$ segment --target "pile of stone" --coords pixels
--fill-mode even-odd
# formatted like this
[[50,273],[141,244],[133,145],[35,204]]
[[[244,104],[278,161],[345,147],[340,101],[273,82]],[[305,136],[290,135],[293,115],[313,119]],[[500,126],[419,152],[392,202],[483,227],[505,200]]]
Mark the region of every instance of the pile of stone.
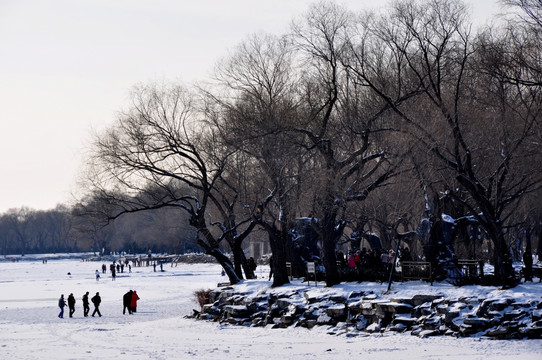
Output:
[[475,297],[467,297],[452,299],[437,295],[416,295],[410,298],[396,298],[381,296],[371,292],[352,292],[346,296],[333,294],[317,294],[303,290],[294,290],[279,294],[262,292],[256,295],[236,292],[235,288],[226,286],[209,292],[209,303],[204,305],[201,312],[194,311],[194,318],[245,326],[269,326],[273,328],[284,328],[292,326],[311,328],[315,326],[331,326],[331,334],[345,331],[350,335],[388,331],[407,332],[422,337],[444,335],[460,337],[473,336],[482,336],[499,339],[542,338],[542,303],[540,299],[527,302],[518,302],[512,298],[483,299]]
[[188,254],[183,254],[179,255],[176,257],[178,262],[191,264],[202,263],[217,263],[217,260],[213,256],[202,253],[186,253]]

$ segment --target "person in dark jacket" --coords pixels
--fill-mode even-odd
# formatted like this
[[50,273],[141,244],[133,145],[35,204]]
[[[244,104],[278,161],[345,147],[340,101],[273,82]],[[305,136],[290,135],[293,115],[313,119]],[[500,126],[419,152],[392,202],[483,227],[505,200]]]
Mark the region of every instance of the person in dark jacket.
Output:
[[89,305],[89,301],[88,297],[89,293],[88,291],[83,295],[82,299],[83,303],[84,316],[87,317],[88,315],[90,310]]
[[130,303],[132,313],[137,312],[137,301],[140,299],[135,290],[133,290],[132,294],[131,303],[131,305]]
[[131,304],[133,291],[131,289],[130,291],[123,295],[123,314],[127,313],[126,312],[126,309],[128,309],[128,313],[132,315]]
[[336,257],[337,259],[337,261],[340,267],[342,268],[346,267],[346,261],[345,256],[342,250],[339,250]]
[[59,318],[63,318],[64,308],[66,305],[65,298],[64,300],[64,295],[62,294],[58,302],[58,306],[60,307],[60,312],[58,316]]
[[101,298],[98,291],[97,293],[96,293],[96,294],[91,300],[94,305],[94,310],[92,316],[94,317],[97,312],[100,317],[102,316],[99,310],[99,306],[101,302]]
[[74,311],[75,313],[75,305],[76,301],[74,297],[73,293],[70,293],[70,294],[68,297],[69,316],[71,319],[73,316]]

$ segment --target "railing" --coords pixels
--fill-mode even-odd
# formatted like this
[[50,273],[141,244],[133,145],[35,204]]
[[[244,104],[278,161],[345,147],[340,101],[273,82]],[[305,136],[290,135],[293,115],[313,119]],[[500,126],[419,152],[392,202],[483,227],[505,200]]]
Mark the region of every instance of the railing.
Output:
[[432,281],[432,268],[430,262],[420,261],[401,261],[401,276],[402,280],[423,280]]
[[457,266],[463,277],[464,278],[472,279],[477,278],[482,278],[484,274],[483,271],[483,262],[478,260],[462,259],[457,260]]
[[[536,266],[532,266],[531,271],[531,280],[527,280],[527,279],[524,281],[532,281],[532,277],[538,277],[540,283],[541,281],[542,283],[542,267]],[[525,267],[522,267],[520,271],[520,279],[523,278],[525,278]]]
[[293,279],[292,264],[291,262],[286,262],[286,268],[288,277],[291,281]]

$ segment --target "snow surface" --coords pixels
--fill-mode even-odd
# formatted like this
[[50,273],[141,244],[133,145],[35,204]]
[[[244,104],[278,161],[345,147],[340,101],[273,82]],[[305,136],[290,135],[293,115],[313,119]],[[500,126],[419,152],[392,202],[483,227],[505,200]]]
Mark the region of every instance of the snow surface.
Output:
[[[177,267],[164,266],[164,272],[154,272],[152,267],[132,268],[132,273],[120,273],[115,281],[108,275],[102,275],[100,282],[95,280],[95,270],[101,268],[101,263],[72,260],[50,260],[44,265],[41,260],[12,262],[0,260],[0,359],[208,359],[331,359],[542,359],[542,340],[493,340],[481,338],[456,338],[443,336],[424,338],[403,334],[391,333],[351,336],[345,332],[329,335],[330,327],[272,329],[268,327],[240,327],[184,318],[200,306],[195,301],[194,291],[214,287],[225,280],[218,264],[181,264]],[[508,291],[472,286],[457,288],[450,285],[411,282],[392,285],[391,297],[407,297],[416,294],[443,294],[448,297],[472,296],[493,297],[515,296],[518,300],[541,299],[542,283],[525,284]],[[373,291],[381,296],[388,284],[368,283],[342,284],[329,290],[319,283],[317,288],[313,282],[309,291],[345,293],[356,290]],[[88,290],[92,297],[98,290],[102,296],[101,317],[83,317],[81,296]],[[270,291],[266,267],[259,266],[257,272],[259,280],[245,281],[238,286],[244,290],[255,292]],[[59,319],[57,303],[61,293],[66,297],[73,292],[77,300],[74,318],[69,318],[65,309],[65,319]],[[122,295],[130,289],[136,290],[141,299],[138,303],[138,312],[133,315],[122,315]],[[295,282],[272,291],[285,292],[308,285]]]

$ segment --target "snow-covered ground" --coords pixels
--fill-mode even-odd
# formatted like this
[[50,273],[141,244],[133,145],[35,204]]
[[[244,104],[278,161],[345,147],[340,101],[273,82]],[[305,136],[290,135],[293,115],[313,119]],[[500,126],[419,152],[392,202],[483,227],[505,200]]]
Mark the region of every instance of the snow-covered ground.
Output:
[[[181,264],[177,267],[164,266],[164,272],[154,272],[152,267],[132,268],[132,273],[123,272],[113,281],[109,274],[97,282],[94,275],[101,263],[73,260],[49,260],[45,265],[38,259],[34,261],[0,261],[0,359],[213,359],[231,358],[246,359],[392,359],[542,359],[542,340],[509,340],[501,341],[478,338],[457,338],[441,336],[423,339],[412,335],[391,333],[351,336],[345,333],[330,336],[328,327],[279,329],[230,326],[183,318],[199,308],[194,296],[194,290],[214,287],[225,280],[217,264]],[[473,286],[461,288],[413,282],[393,285],[392,292],[394,296],[401,297],[417,293],[442,293],[454,296],[479,294],[485,297],[501,295],[500,290]],[[88,290],[91,296],[98,292],[102,295],[101,317],[83,317],[81,297]],[[521,286],[506,293],[522,300],[542,297],[542,282]],[[67,297],[72,292],[77,300],[74,318],[69,318],[65,309],[65,319],[59,319],[57,303],[61,293]],[[137,314],[122,315],[122,295],[130,289],[137,290],[140,297]],[[380,293],[386,290],[387,284],[362,284],[339,285],[334,291],[369,290]],[[264,280],[245,281],[241,286],[260,292],[271,284]],[[267,269],[259,267],[257,271],[259,278],[266,279]],[[332,291],[320,286],[312,291]]]

